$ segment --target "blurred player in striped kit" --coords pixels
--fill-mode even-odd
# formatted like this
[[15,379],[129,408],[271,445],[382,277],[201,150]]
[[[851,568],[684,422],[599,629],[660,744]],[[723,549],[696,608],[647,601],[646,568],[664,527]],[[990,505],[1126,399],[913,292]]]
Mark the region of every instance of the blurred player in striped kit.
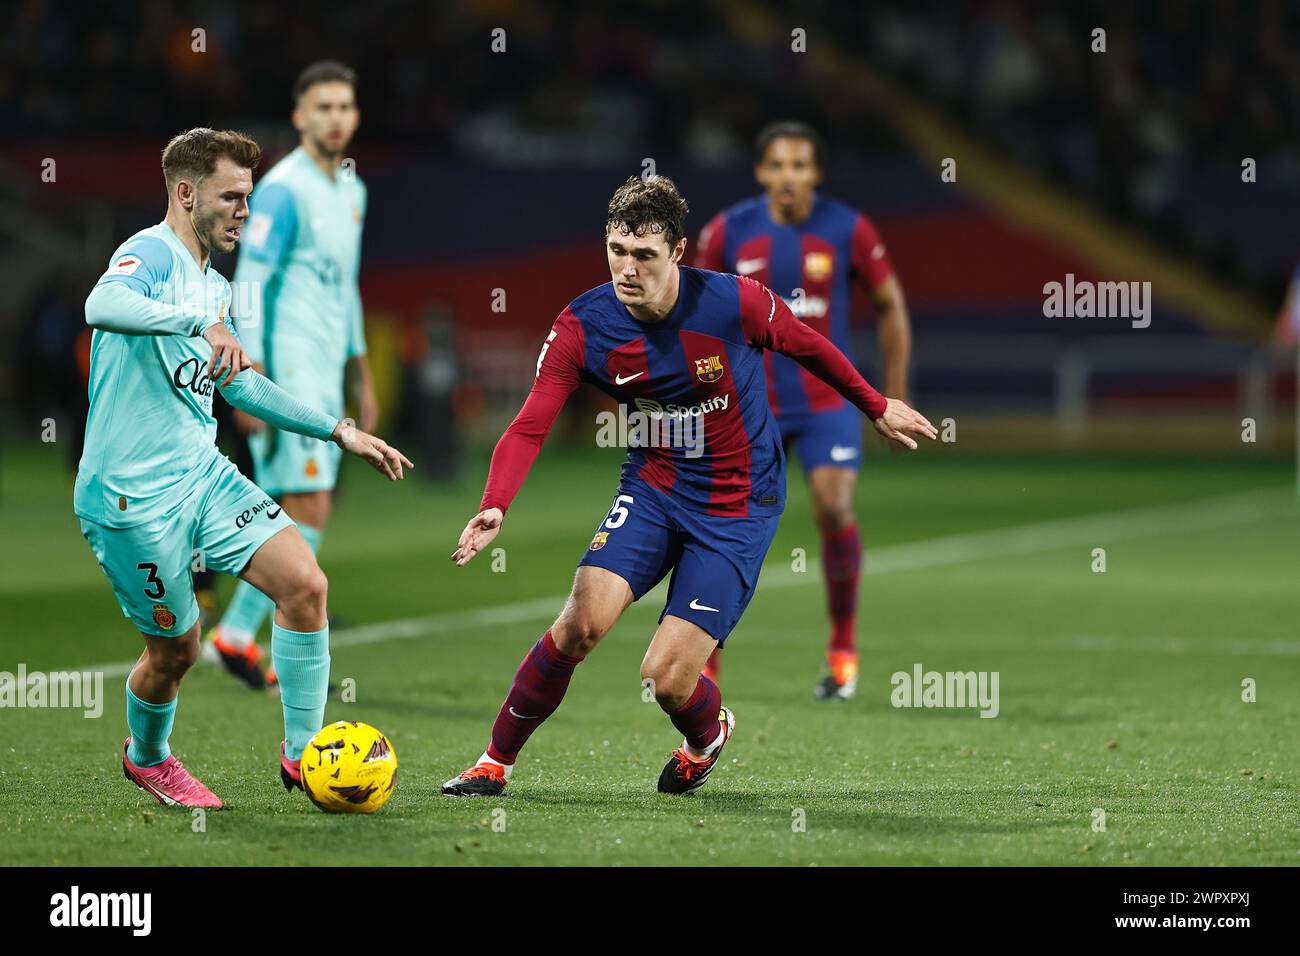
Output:
[[[804,323],[829,338],[841,351],[851,355],[847,326],[852,283],[865,287],[874,305],[883,357],[885,393],[907,402],[911,333],[904,293],[872,221],[857,210],[816,192],[824,174],[824,147],[818,132],[801,122],[779,121],[764,127],[755,141],[755,175],[765,194],[738,203],[715,216],[701,232],[695,266],[754,278],[781,295]],[[862,547],[853,506],[856,478],[862,451],[860,414],[836,391],[784,355],[767,352],[768,396],[786,447],[796,452],[809,480],[814,517],[822,537],[822,566],[827,588],[830,630],[825,673],[813,690],[820,699],[846,699],[854,695],[858,671],[855,624]],[[715,652],[705,673],[718,676],[719,654]]]
[[[363,432],[375,427],[378,411],[367,358],[358,276],[367,191],[344,154],[360,121],[354,71],[337,61],[320,61],[305,68],[295,84],[292,120],[301,137],[300,145],[268,171],[256,188],[235,278],[241,334],[256,368],[296,398],[341,418],[345,411],[345,394]],[[256,480],[293,518],[314,553],[318,551],[329,516],[341,456],[338,449],[276,429],[236,409],[235,423],[249,438]],[[255,637],[272,609],[272,600],[247,582],[239,583],[211,641],[229,672],[254,689],[275,683],[274,671],[263,672]]]

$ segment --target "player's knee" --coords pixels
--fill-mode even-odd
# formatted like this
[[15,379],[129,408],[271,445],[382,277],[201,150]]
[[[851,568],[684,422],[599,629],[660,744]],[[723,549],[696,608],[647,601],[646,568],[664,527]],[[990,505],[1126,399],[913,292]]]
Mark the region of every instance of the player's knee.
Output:
[[850,502],[836,500],[823,500],[815,503],[814,508],[815,520],[820,530],[825,533],[838,533],[851,526],[856,519]]
[[185,635],[161,645],[151,647],[149,657],[151,668],[158,675],[173,681],[179,681],[196,663],[200,654],[200,642],[195,631],[195,638],[189,641]]
[[314,561],[296,569],[285,582],[280,595],[276,596],[276,602],[281,609],[289,612],[309,614],[323,613],[327,601],[328,582],[324,573]]
[[695,688],[699,675],[690,673],[691,669],[678,662],[657,659],[644,661],[641,670],[642,685],[650,688],[661,708],[670,713],[679,709],[689,699]]
[[607,631],[607,627],[594,616],[588,613],[578,612],[570,613],[566,611],[555,623],[551,630],[553,640],[561,653],[575,657],[584,657],[596,646]]
[[320,567],[313,562],[310,568],[304,569],[297,587],[297,597],[299,605],[316,609],[324,609],[327,601],[328,579]]

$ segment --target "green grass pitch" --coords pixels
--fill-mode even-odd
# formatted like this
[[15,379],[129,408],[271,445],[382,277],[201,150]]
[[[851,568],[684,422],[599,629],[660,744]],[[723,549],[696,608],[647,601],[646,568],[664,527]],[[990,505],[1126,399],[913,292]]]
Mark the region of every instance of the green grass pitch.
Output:
[[[0,808],[6,864],[1050,864],[1300,864],[1295,753],[1300,733],[1300,655],[1295,608],[1299,521],[1286,462],[1220,463],[968,458],[938,444],[904,460],[875,455],[860,486],[859,511],[868,555],[859,615],[863,671],[856,700],[830,704],[812,699],[826,632],[818,554],[801,473],[790,470],[790,503],[754,600],[725,651],[723,695],[737,715],[737,734],[706,788],[686,799],[655,794],[656,776],[678,738],[655,704],[642,702],[637,670],[662,603],[660,590],[633,607],[577,673],[563,706],[530,741],[502,800],[443,799],[438,785],[478,755],[519,657],[555,617],[579,556],[613,497],[620,455],[547,447],[498,538],[507,566],[495,573],[489,554],[458,571],[447,558],[479,498],[485,455],[458,482],[437,489],[418,479],[394,487],[352,467],[320,558],[331,580],[331,611],[351,624],[334,632],[333,680],[355,679],[357,702],[330,701],[326,718],[373,722],[391,737],[402,767],[392,801],[374,817],[328,817],[279,785],[279,701],[243,690],[212,666],[198,665],[184,683],[172,747],[230,805],[199,828],[187,813],[165,810],[122,778],[118,753],[125,734],[120,669],[106,678],[102,719],[66,710],[0,709]],[[77,530],[60,449],[12,449],[1,462],[0,671],[78,669],[132,660],[140,645]],[[958,709],[894,709],[889,675],[921,663],[927,670],[998,671],[1001,713],[992,720]],[[1243,679],[1257,681],[1257,701],[1242,701]],[[1105,548],[1106,572],[1093,572],[1094,548]],[[806,549],[807,571],[791,568],[797,548]]]

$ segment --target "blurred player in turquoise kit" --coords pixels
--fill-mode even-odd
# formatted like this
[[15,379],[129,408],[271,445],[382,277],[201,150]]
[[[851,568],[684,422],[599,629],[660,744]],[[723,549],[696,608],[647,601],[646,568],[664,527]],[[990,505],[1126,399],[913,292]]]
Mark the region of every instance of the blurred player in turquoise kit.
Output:
[[[755,147],[755,175],[765,192],[720,212],[702,230],[695,264],[699,267],[751,277],[772,287],[808,326],[830,339],[842,352],[850,353],[848,314],[852,284],[862,286],[873,302],[879,329],[886,393],[907,401],[911,332],[903,290],[873,223],[862,213],[815,190],[823,178],[823,146],[819,135],[806,124],[780,120],[760,130]],[[857,411],[837,392],[784,355],[767,354],[768,397],[786,447],[795,450],[807,475],[814,515],[822,540],[822,563],[831,622],[825,673],[813,689],[817,698],[848,699],[856,689],[858,671],[855,626],[862,547],[853,506],[857,474],[862,451],[861,424]],[[707,672],[717,677],[720,654],[713,654]]]
[[[355,73],[340,62],[322,61],[305,68],[295,84],[293,122],[300,134],[301,144],[265,174],[254,198],[234,282],[240,293],[238,323],[253,366],[298,399],[342,418],[346,394],[363,432],[375,428],[378,412],[367,358],[358,276],[367,191],[344,154],[359,123]],[[296,522],[312,551],[318,552],[330,513],[340,460],[339,450],[265,424],[236,409],[234,422],[249,438],[256,480]],[[249,582],[240,582],[211,640],[227,670],[255,690],[277,681],[274,668],[264,673],[255,637],[272,609],[272,600]]]
[[290,396],[253,369],[230,318],[231,286],[210,264],[212,251],[232,252],[247,218],[253,171],[261,158],[259,145],[242,134],[199,128],[176,136],[161,157],[169,198],[166,220],[139,232],[118,247],[86,302],[86,321],[92,328],[88,421],[73,503],[84,535],[112,586],[122,611],[142,633],[146,645],[126,684],[128,736],[121,756],[126,777],[167,806],[219,808],[223,803],[171,754],[169,744],[181,681],[200,653],[200,630],[191,574],[196,559],[221,572],[236,574],[270,596],[276,608],[272,629],[272,655],[280,676],[285,735],[281,748],[281,775],[286,787],[299,786],[299,757],[322,723],[329,671],[326,579],[290,516],[216,449],[212,404],[214,387],[235,407],[319,444],[332,441],[396,480],[411,463],[384,442]]

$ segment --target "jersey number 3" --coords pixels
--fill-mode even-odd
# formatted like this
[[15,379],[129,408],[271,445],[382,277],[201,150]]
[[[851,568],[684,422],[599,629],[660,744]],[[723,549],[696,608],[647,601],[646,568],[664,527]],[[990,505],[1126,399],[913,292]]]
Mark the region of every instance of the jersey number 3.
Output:
[[143,593],[151,599],[158,600],[164,597],[166,593],[164,583],[157,577],[158,567],[156,563],[139,563],[136,569],[147,572],[146,584],[153,586],[144,588]]

